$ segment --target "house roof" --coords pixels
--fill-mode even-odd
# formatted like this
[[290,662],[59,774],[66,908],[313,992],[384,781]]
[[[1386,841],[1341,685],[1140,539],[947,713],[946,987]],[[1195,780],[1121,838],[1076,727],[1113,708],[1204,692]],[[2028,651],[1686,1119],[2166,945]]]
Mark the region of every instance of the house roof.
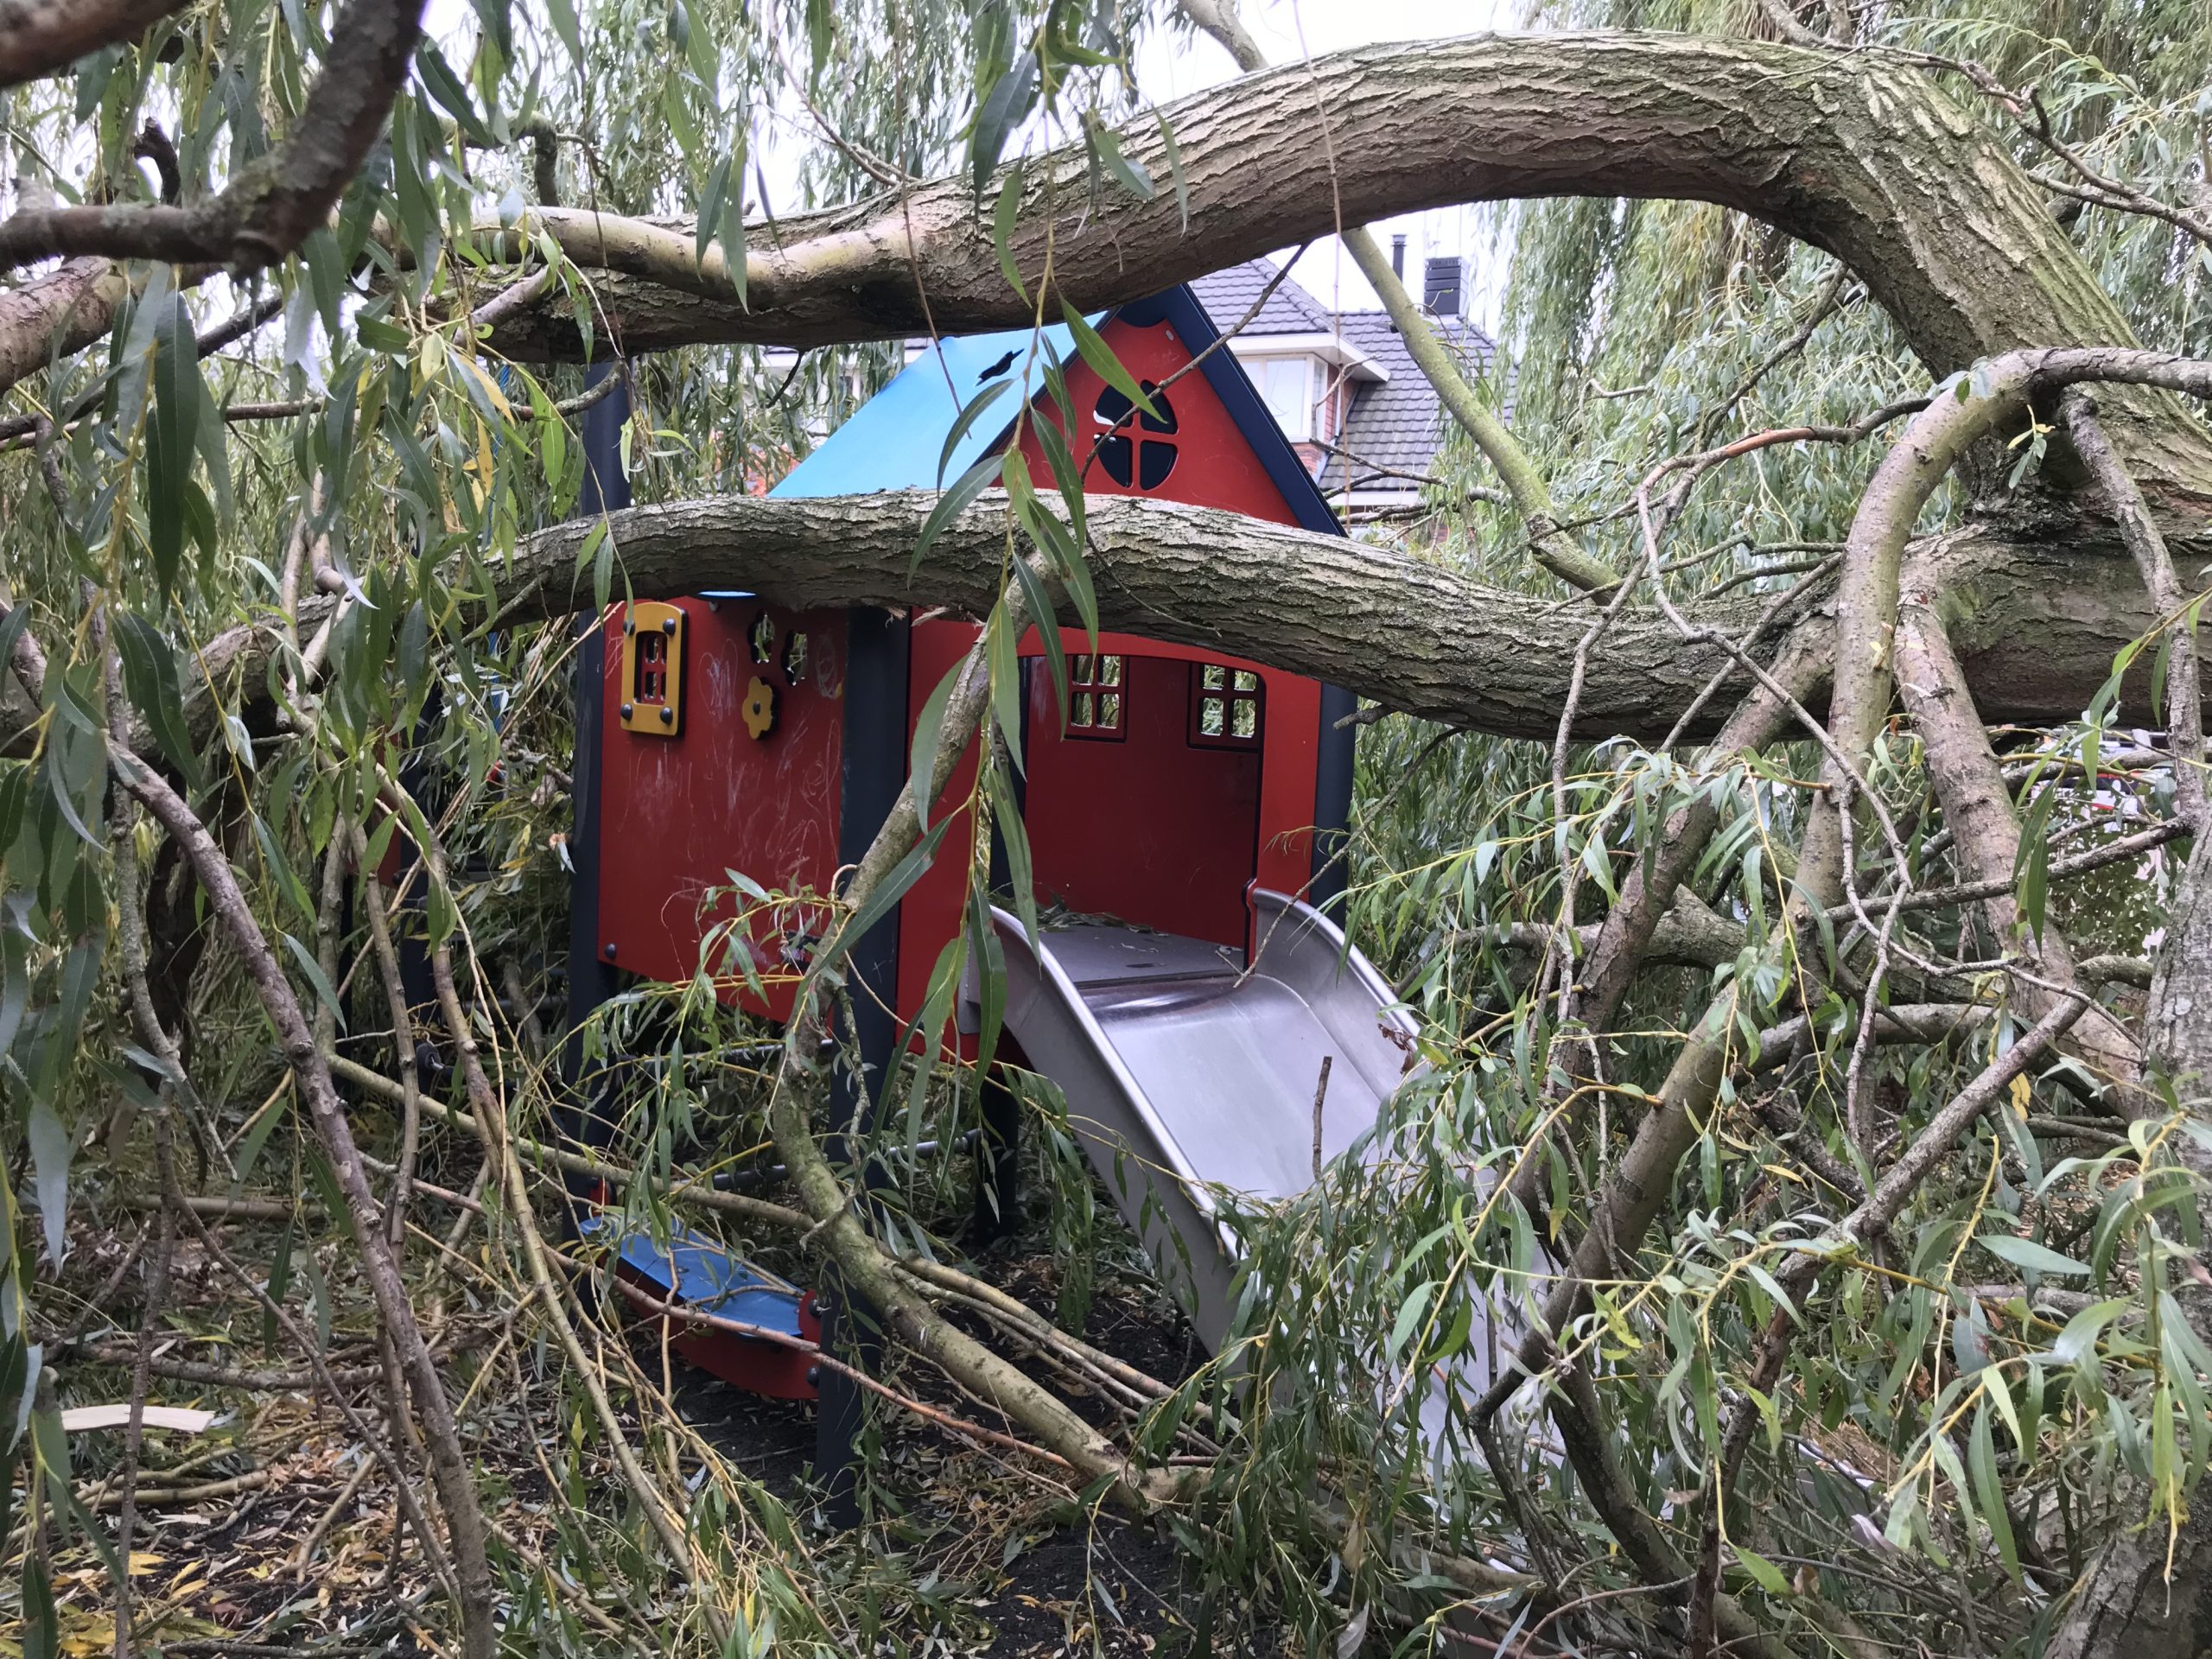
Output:
[[[944,443],[963,409],[995,380],[1020,382],[1032,345],[1028,329],[937,340],[769,492],[779,497],[818,497],[949,486],[1001,441],[1014,406],[1006,395],[963,431],[948,458]],[[1239,338],[1255,341],[1301,335],[1300,351],[1319,335],[1341,340],[1346,360],[1361,365],[1351,382],[1352,403],[1336,452],[1326,450],[1311,476],[1324,492],[1375,492],[1408,496],[1431,471],[1445,431],[1441,404],[1383,311],[1332,313],[1293,278],[1279,282]],[[1235,328],[1278,275],[1275,265],[1255,260],[1196,279],[1187,289],[1217,330]],[[1228,353],[1215,353],[1204,371],[1238,411],[1248,435],[1270,458],[1282,441],[1271,419],[1246,410],[1262,409]],[[1487,373],[1496,346],[1484,332],[1459,318],[1436,317],[1435,326],[1472,375]],[[1068,330],[1057,325],[1044,331],[1052,353],[1064,362],[1075,354]],[[1300,520],[1319,519],[1294,484],[1285,493]],[[1041,391],[1042,378],[1031,368],[1031,386]]]
[[[1018,389],[977,410],[975,402],[997,383],[1028,387],[1032,397],[1043,394],[1042,357],[1033,359],[1032,331],[1020,329],[928,342],[900,372],[853,414],[767,493],[782,498],[824,498],[910,488],[946,488],[1004,442],[1018,408]],[[1294,522],[1316,533],[1342,534],[1341,526],[1298,451],[1294,449],[1231,353],[1210,350],[1219,336],[1217,321],[1188,287],[1178,287],[1087,319],[1094,329],[1116,314],[1140,327],[1170,322],[1281,495]],[[1065,364],[1077,355],[1070,329],[1057,324],[1041,333],[1051,356]]]
[[[1256,259],[1194,279],[1190,286],[1218,329],[1224,333],[1235,327],[1277,276],[1278,268],[1264,259]],[[1241,331],[1243,337],[1327,333],[1332,328],[1332,315],[1293,278],[1282,280],[1268,297],[1256,317]]]
[[[1366,480],[1381,488],[1414,487],[1412,480],[1391,478],[1377,469],[1427,476],[1444,439],[1444,414],[1437,393],[1408,353],[1403,339],[1382,311],[1343,313],[1338,321],[1345,340],[1385,373],[1381,383],[1357,384],[1338,446],[1350,454],[1329,454],[1321,476],[1325,489],[1359,488]],[[1496,345],[1482,330],[1459,317],[1433,318],[1440,336],[1472,378],[1488,373]]]
[[[1293,278],[1280,282],[1239,337],[1255,343],[1279,337],[1329,335],[1341,340],[1348,360],[1361,365],[1351,380],[1352,402],[1337,445],[1349,454],[1325,452],[1317,474],[1325,490],[1368,489],[1408,494],[1418,486],[1414,480],[1429,474],[1444,435],[1443,411],[1435,391],[1407,352],[1402,337],[1382,309],[1332,313]],[[1278,275],[1278,266],[1256,259],[1195,280],[1191,286],[1221,330],[1234,328]],[[1495,344],[1484,332],[1460,317],[1433,316],[1437,330],[1473,377],[1486,374],[1495,353]]]

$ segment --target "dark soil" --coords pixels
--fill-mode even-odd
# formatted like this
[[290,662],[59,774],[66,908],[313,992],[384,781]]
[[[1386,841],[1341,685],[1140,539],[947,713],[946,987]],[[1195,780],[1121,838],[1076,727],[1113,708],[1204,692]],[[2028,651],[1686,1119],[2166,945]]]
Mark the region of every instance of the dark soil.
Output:
[[[1270,1651],[1270,1644],[1196,1617],[1192,1565],[1165,1534],[1077,1502],[1047,1471],[874,1402],[870,1411],[869,1517],[850,1543],[906,1586],[883,1603],[881,1634],[906,1649],[933,1632],[956,1653],[1025,1659]],[[822,1491],[814,1478],[815,1414],[812,1405],[757,1399],[694,1370],[677,1384],[685,1415],[721,1451],[801,1516],[820,1526]],[[1187,1378],[1206,1358],[1188,1324],[1135,1257],[1133,1239],[1105,1238],[1084,1338],[1149,1375],[1172,1383]],[[1050,1318],[1060,1290],[1052,1257],[1028,1236],[963,1266]],[[956,1416],[1014,1433],[924,1365],[899,1362],[887,1376],[892,1385]],[[1103,1401],[1073,1393],[1057,1377],[1051,1384],[1088,1419],[1105,1424],[1112,1414]],[[1209,1640],[1193,1624],[1214,1624]]]

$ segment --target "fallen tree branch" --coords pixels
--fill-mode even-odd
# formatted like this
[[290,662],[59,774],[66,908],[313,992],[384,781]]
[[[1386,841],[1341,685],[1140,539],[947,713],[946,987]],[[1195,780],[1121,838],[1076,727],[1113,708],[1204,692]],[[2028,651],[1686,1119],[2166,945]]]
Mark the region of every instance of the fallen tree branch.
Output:
[[[458,999],[448,944],[442,940],[432,946],[430,965],[437,1000],[475,1116],[475,1129],[486,1159],[501,1172],[498,1185],[523,1243],[534,1288],[596,1417],[618,1470],[677,1571],[687,1580],[696,1580],[696,1562],[683,1522],[639,1460],[603,1384],[583,1349],[563,1302],[563,1286],[555,1276],[505,1122],[503,1103],[482,1071],[472,1026]],[[701,1604],[719,1643],[728,1641],[728,1615],[714,1600]],[[442,880],[442,854],[435,847],[423,849],[433,880]]]
[[183,9],[191,0],[0,0],[0,86],[10,86],[57,73],[99,48],[141,35],[160,19]]
[[[1837,255],[1893,317],[1935,375],[2008,346],[2076,340],[2127,341],[2128,328],[2005,149],[1959,112],[1911,56],[1872,48],[1846,54],[1772,42],[1621,30],[1418,42],[1336,54],[1254,73],[1166,107],[1181,164],[1170,169],[1161,125],[1148,115],[1120,129],[1116,139],[1131,161],[1184,187],[1146,200],[1087,188],[1091,162],[1083,143],[1027,159],[1010,257],[1022,271],[1051,270],[1058,291],[1085,309],[1116,304],[1300,241],[1414,211],[1477,201],[1569,194],[1707,200],[1751,214]],[[811,345],[930,332],[957,334],[1029,325],[1035,302],[1007,284],[974,182],[963,175],[747,231],[743,301],[718,245],[700,260],[689,224],[616,219],[580,210],[541,210],[527,227],[481,226],[475,240],[492,257],[519,258],[539,228],[587,268],[629,352],[711,340]],[[513,356],[577,355],[582,342],[556,296],[498,330],[493,345]],[[1988,227],[1969,239],[1944,234],[1961,221]],[[1935,241],[1950,250],[1942,262],[1919,257]],[[990,200],[1008,174],[982,183]]]
[[[321,1380],[315,1372],[230,1367],[171,1357],[156,1352],[149,1362],[151,1373],[177,1381],[257,1392],[294,1392],[315,1389]],[[133,1363],[135,1350],[120,1344],[86,1342],[74,1344],[74,1351],[96,1363],[127,1366]],[[326,1367],[323,1375],[339,1387],[360,1387],[375,1381],[382,1373],[374,1366]]]
[[[1319,679],[1404,712],[1499,735],[1553,738],[1583,616],[1386,549],[1179,505],[1096,499],[1086,508],[1101,626],[1214,649]],[[981,616],[995,603],[1006,529],[1004,498],[988,493],[945,527],[914,568],[913,536],[937,499],[931,492],[820,499],[724,496],[617,512],[607,519],[624,579],[636,598],[675,598],[710,588],[740,588],[796,608],[940,606]],[[1978,703],[1988,719],[2047,726],[2075,718],[2107,677],[2116,652],[2157,621],[2117,539],[2088,527],[2063,546],[2013,544],[1974,530],[1930,538],[1914,556],[1936,563],[1962,601],[1960,647]],[[1683,641],[1662,617],[1640,608],[1624,611],[1591,666],[1577,721],[1582,735],[1702,741],[1716,734],[1746,682],[1717,644]],[[482,612],[513,620],[559,618],[590,607],[588,588],[577,585],[575,556],[589,524],[554,526],[524,538]],[[1713,634],[1738,639],[1753,632],[1768,601],[1758,596],[1688,606],[1687,614]],[[1786,637],[1816,660],[1827,656],[1830,607],[1816,598]],[[1703,696],[1697,719],[1678,730],[1677,719]],[[2037,618],[2031,649],[2020,623]],[[1709,695],[1716,674],[1727,693]]]
[[[982,637],[961,663],[946,703],[932,771],[920,786],[903,789],[844,887],[838,932],[817,952],[798,991],[770,1103],[769,1125],[793,1187],[814,1223],[802,1237],[836,1263],[849,1287],[880,1318],[896,1341],[947,1371],[959,1383],[1027,1428],[1087,1480],[1105,1478],[1122,1503],[1141,1511],[1172,1496],[1175,1480],[1164,1471],[1149,1475],[1134,1465],[1116,1446],[1029,1377],[942,1318],[930,1304],[899,1280],[895,1263],[862,1225],[847,1188],[826,1160],[809,1122],[800,1079],[810,1075],[828,1027],[823,966],[838,961],[854,941],[841,937],[920,836],[922,800],[935,804],[982,722],[992,682]],[[1027,626],[1020,589],[1010,581],[994,600],[1006,607],[1006,624],[1018,639]]]
[[[748,1195],[719,1191],[702,1181],[686,1179],[656,1194],[670,1203],[699,1208],[799,1233],[812,1224],[810,1217],[799,1211]],[[637,1184],[645,1179],[627,1166],[551,1146],[511,1132],[507,1137],[518,1155],[542,1167],[581,1175],[619,1189]],[[404,1086],[371,1069],[334,1055],[328,1061],[334,1077],[376,1093],[395,1104],[404,1102]],[[448,1106],[424,1094],[417,1101],[423,1116],[480,1139],[483,1132],[476,1117]]]
[[[233,1477],[191,1485],[142,1490],[130,1496],[136,1507],[143,1509],[173,1507],[239,1496],[266,1488],[274,1479],[273,1471],[260,1469]],[[123,1507],[126,1495],[119,1491],[95,1496],[85,1507],[95,1513]]]
[[111,745],[111,760],[125,785],[180,846],[207,894],[210,909],[227,933],[283,1048],[340,1190],[350,1205],[364,1268],[383,1325],[404,1365],[430,1454],[433,1478],[447,1517],[467,1659],[493,1659],[497,1643],[492,1620],[493,1601],[480,1504],[441,1374],[416,1319],[396,1253],[380,1230],[381,1215],[331,1077],[299,1002],[260,929],[226,855],[168,783],[126,749]]
[[323,65],[287,138],[270,153],[245,167],[223,192],[191,206],[118,204],[27,209],[0,223],[0,267],[16,266],[54,255],[227,266],[235,276],[251,273],[283,258],[323,224],[378,134],[412,59],[425,0],[349,0],[334,24]]

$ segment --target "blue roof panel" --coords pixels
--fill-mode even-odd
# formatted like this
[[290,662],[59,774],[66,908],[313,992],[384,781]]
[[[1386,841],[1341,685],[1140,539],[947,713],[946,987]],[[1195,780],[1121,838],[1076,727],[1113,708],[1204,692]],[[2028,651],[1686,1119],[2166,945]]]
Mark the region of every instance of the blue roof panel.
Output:
[[[1032,397],[1044,390],[1043,356],[1031,357],[1032,330],[1020,329],[942,340],[928,347],[768,493],[774,497],[820,498],[938,486],[944,440],[963,408],[988,384],[1003,378],[1020,385],[1027,365]],[[995,445],[1014,417],[1015,404],[1005,397],[963,434],[944,468],[942,482],[949,486]],[[1053,355],[1065,363],[1074,353],[1067,327],[1056,325],[1042,331]]]

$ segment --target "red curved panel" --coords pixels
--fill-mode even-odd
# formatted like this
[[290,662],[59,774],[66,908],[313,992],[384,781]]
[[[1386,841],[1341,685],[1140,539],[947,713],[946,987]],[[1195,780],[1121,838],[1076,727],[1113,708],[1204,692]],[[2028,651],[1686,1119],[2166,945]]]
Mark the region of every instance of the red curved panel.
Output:
[[[845,664],[845,615],[841,610],[792,613],[752,600],[682,600],[686,619],[683,715],[677,737],[623,729],[620,651],[609,649],[601,728],[602,785],[600,906],[601,947],[619,968],[662,982],[683,982],[698,971],[702,942],[714,924],[738,913],[735,900],[726,896],[706,906],[709,893],[730,887],[733,869],[776,895],[824,891],[837,865]],[[819,926],[818,913],[798,906],[757,914],[748,932],[768,995],[756,998],[735,978],[721,986],[724,999],[782,1019],[790,1010],[791,971],[785,955]],[[747,703],[756,679],[774,693],[773,724],[757,738],[747,721]],[[786,658],[794,632],[805,634],[805,659],[794,677]],[[766,617],[769,661],[755,662],[752,632]],[[608,640],[620,639],[624,607],[608,611]]]

